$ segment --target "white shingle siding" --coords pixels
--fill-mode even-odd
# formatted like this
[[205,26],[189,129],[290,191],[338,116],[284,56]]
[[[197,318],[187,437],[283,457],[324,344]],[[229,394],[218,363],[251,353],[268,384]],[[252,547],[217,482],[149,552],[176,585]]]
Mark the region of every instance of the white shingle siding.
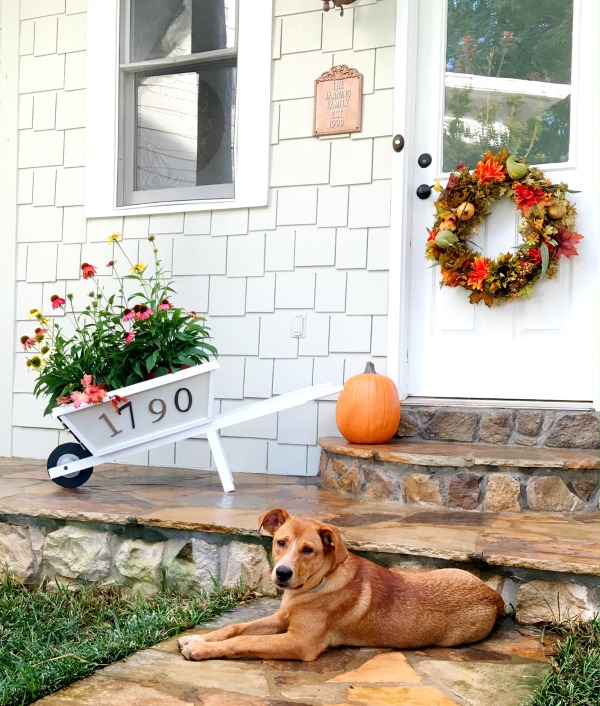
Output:
[[[173,263],[173,275],[214,274],[225,274],[227,266],[227,239],[214,239],[209,235],[207,236],[187,236],[177,239],[174,244]],[[156,241],[160,244],[160,240]]]
[[34,24],[34,54],[37,56],[52,54],[56,54],[57,50],[57,40],[58,18],[55,16],[50,16],[37,19]]
[[[215,384],[215,409],[224,411],[313,384],[338,383],[364,370],[367,359],[374,357],[378,372],[384,373],[387,338],[387,271],[389,263],[395,11],[394,0],[358,0],[340,17],[337,11],[323,13],[317,0],[275,0],[269,205],[258,208],[130,216],[85,220],[83,214],[85,114],[85,0],[20,0],[18,206],[16,367],[14,377],[12,454],[44,456],[69,437],[51,426],[56,423],[40,416],[43,405],[30,394],[36,377],[28,371],[18,337],[31,331],[30,308],[47,308],[50,294],[72,292],[83,307],[90,287],[80,279],[80,264],[85,258],[102,271],[113,253],[105,241],[112,232],[123,231],[123,245],[132,260],[148,261],[151,256],[147,235],[155,234],[166,267],[172,269],[178,294],[172,298],[186,309],[206,315],[222,363]],[[335,434],[335,399],[327,399],[230,428],[222,436],[232,470],[311,475],[318,473],[318,435]],[[314,80],[332,66],[344,62],[364,74],[363,130],[351,136],[312,137]],[[204,468],[213,462],[206,439],[188,439],[133,458],[135,463]],[[292,320],[304,315],[304,332],[300,338],[291,336]]]
[[296,229],[295,253],[295,263],[296,267],[330,266],[335,264],[335,238],[336,234],[334,228],[319,228],[312,226],[303,226]]
[[40,17],[57,14],[61,14],[65,12],[65,0],[20,0],[20,16],[21,20]]
[[275,287],[276,275],[273,273],[268,273],[262,277],[253,277],[248,279],[246,293],[246,312],[273,312],[275,309]]
[[274,395],[282,394],[312,385],[313,371],[313,360],[305,357],[291,360],[274,360],[273,391]]
[[40,57],[28,55],[21,57],[19,79],[19,87],[21,93],[29,93],[57,89],[62,89],[64,85],[64,76],[65,56],[54,54]]
[[278,194],[277,225],[293,225],[312,224],[316,223],[317,201],[317,197],[318,191],[316,187],[310,186],[299,186],[291,188],[279,188]]
[[263,277],[265,269],[265,234],[260,232],[250,234],[244,238],[228,238],[227,251],[227,277]]
[[212,214],[211,235],[218,236],[244,235],[248,233],[248,209],[238,209],[236,210],[230,210],[216,211]]
[[53,130],[56,126],[56,93],[53,91],[42,93],[36,93],[33,97],[33,130]]

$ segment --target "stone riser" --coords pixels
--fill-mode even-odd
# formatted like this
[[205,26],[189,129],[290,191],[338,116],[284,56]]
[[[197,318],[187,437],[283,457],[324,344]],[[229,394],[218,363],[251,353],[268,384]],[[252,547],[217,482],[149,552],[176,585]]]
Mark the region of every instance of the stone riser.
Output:
[[324,450],[321,455],[320,474],[322,485],[326,488],[361,498],[419,505],[435,505],[461,510],[503,512],[539,511],[546,512],[585,512],[598,509],[598,471],[585,469],[530,468],[482,465],[467,469],[459,467],[417,465],[394,463],[343,455]]
[[[157,592],[165,578],[166,585],[184,591],[213,589],[213,580],[218,580],[224,585],[235,585],[241,580],[251,589],[272,596],[276,591],[270,579],[271,568],[265,547],[248,537],[224,534],[142,528],[126,528],[95,523],[69,523],[13,517],[0,524],[0,574],[7,570],[18,580],[35,585],[46,581],[71,584],[121,585],[151,595]],[[559,574],[549,571],[484,565],[475,556],[471,563],[450,561],[403,554],[356,552],[395,571],[427,571],[438,568],[463,568],[475,574],[502,594],[509,613],[514,610],[516,619],[523,624],[550,622],[568,617],[589,620],[598,609],[597,578],[578,574]]]
[[491,444],[503,444],[559,448],[599,448],[599,422],[597,413],[547,409],[495,409],[487,408],[404,405],[399,428],[396,436],[404,439],[450,441]]
[[45,581],[74,584],[120,585],[150,595],[156,593],[164,580],[167,586],[182,591],[213,591],[215,580],[226,586],[237,585],[241,579],[250,588],[266,595],[275,595],[276,589],[270,578],[271,569],[265,547],[251,538],[232,535],[148,528],[134,528],[86,522],[68,523],[57,521],[12,517],[0,523],[0,576],[8,569],[18,581],[37,586]]

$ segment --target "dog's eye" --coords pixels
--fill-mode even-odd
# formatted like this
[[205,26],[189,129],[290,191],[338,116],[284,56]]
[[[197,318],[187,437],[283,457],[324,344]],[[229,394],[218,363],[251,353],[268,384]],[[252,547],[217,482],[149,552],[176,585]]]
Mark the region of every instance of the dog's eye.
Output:
[[278,540],[277,543],[278,546],[281,547],[285,547],[285,540]]
[[312,547],[307,547],[309,546],[302,548],[302,553],[307,554],[312,554],[314,550],[313,549]]

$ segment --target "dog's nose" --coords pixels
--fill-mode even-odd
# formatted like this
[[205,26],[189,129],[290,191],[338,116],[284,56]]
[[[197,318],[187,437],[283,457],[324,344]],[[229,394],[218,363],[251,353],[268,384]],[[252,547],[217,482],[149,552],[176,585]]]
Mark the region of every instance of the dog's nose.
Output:
[[278,566],[275,571],[277,579],[281,582],[286,582],[292,577],[293,571],[292,569],[286,566]]

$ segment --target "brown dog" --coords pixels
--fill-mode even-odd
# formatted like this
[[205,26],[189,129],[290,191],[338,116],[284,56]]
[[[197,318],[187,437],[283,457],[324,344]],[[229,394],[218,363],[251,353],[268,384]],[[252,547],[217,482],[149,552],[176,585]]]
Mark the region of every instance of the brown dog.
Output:
[[460,569],[444,569],[423,573],[394,572],[347,552],[338,528],[312,520],[293,518],[282,508],[268,510],[260,519],[258,526],[273,535],[274,582],[285,591],[280,608],[274,615],[246,623],[231,625],[206,634],[183,637],[178,640],[179,648],[186,659],[238,658],[315,660],[326,648],[340,645],[382,647],[413,648],[429,645],[452,646],[481,640],[489,634],[504,606],[501,596],[472,574]]

